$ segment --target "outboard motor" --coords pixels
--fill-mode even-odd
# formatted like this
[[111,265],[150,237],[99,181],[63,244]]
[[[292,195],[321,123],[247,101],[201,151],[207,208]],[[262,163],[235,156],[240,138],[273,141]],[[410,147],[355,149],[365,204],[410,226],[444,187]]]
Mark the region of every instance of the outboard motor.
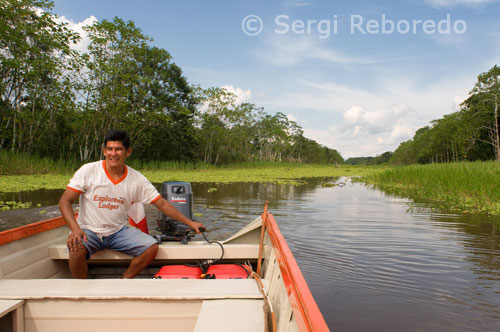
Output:
[[[193,202],[193,197],[190,183],[184,182],[177,182],[172,181],[168,182],[163,182],[161,188],[161,196],[171,204],[185,216],[192,220]],[[192,230],[188,226],[165,215],[161,212],[159,212],[157,222],[158,225],[157,229],[161,234],[157,235],[157,239],[159,242],[164,241],[180,241],[185,245],[194,236],[191,232]]]

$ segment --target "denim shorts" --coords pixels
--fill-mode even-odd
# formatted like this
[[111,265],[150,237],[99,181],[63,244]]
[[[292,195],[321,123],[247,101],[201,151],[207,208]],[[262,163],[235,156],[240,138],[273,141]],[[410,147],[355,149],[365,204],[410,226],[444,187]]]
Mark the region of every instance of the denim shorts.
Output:
[[157,242],[153,237],[143,232],[136,228],[125,226],[115,233],[108,236],[100,237],[92,231],[87,229],[83,229],[87,238],[87,242],[83,241],[83,244],[86,248],[88,252],[87,259],[93,254],[98,251],[106,249],[110,249],[134,256],[139,256]]

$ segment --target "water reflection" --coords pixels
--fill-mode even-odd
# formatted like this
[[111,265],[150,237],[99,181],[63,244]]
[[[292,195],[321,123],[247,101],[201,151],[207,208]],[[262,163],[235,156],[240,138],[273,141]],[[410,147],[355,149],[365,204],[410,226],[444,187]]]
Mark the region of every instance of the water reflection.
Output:
[[48,206],[56,204],[64,191],[63,189],[41,189],[39,190],[27,191],[8,193],[0,193],[0,200],[3,201],[29,202],[31,202],[35,205],[40,204],[43,206]]
[[[335,331],[497,331],[500,324],[500,236],[498,232],[499,218],[480,216],[466,216],[438,213],[423,205],[411,204],[406,200],[369,189],[360,184],[349,183],[343,187],[323,187],[322,183],[343,181],[343,179],[317,179],[299,186],[268,184],[193,184],[195,217],[208,227],[210,239],[222,239],[233,233],[261,213],[266,200],[294,254],[329,326]],[[147,208],[150,229],[154,228],[156,213],[153,208]],[[23,201],[37,202],[28,198]],[[2,211],[0,220],[6,215]]]
[[[32,223],[56,217],[60,215],[59,209],[55,205],[58,201],[64,190],[37,190],[33,191],[28,191],[13,193],[0,193],[0,201],[31,202],[34,207],[27,209],[21,209],[4,211],[0,211],[0,231],[2,231]],[[35,208],[39,203],[42,207]]]

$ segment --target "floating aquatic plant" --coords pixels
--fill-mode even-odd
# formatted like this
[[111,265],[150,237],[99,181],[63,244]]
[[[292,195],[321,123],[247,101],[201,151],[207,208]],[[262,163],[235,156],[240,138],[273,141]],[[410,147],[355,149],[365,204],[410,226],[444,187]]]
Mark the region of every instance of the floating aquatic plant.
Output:
[[29,208],[32,206],[32,202],[26,202],[6,201],[0,201],[0,210],[2,211],[15,210],[20,209]]

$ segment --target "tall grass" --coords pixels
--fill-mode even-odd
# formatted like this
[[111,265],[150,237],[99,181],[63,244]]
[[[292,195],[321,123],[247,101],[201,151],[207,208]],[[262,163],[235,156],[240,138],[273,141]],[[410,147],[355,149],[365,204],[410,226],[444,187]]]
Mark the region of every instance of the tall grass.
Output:
[[[363,176],[362,181],[386,192],[408,197],[418,202],[431,202],[448,211],[471,213],[483,213],[500,216],[500,162],[469,162],[445,164],[415,165],[399,167],[379,166],[355,166],[343,165],[338,168],[334,165],[267,162],[251,162],[216,166],[200,162],[164,161],[149,161],[129,159],[126,164],[140,171],[152,182],[160,182],[173,180],[222,183],[235,182],[273,182],[299,184],[303,178],[320,177]],[[0,192],[40,189],[64,188],[74,171],[81,166],[80,162],[42,158],[33,155],[12,153],[0,149]]]
[[323,177],[341,177],[364,176],[386,169],[381,167],[369,167],[349,166],[345,165],[338,167],[333,165],[319,164],[273,163],[244,163],[242,164],[221,166],[207,169],[185,170],[141,170],[148,179],[153,182],[159,182],[176,180],[180,181],[197,182],[222,183],[241,182],[267,182],[295,184],[301,184],[306,178]]
[[75,161],[63,160],[55,160],[48,158],[42,158],[34,155],[19,153],[12,153],[4,150],[0,150],[0,175],[16,175],[39,174],[68,173],[74,172],[81,165]]
[[[140,171],[152,182],[159,182],[176,180],[180,181],[214,183],[247,182],[267,182],[297,184],[302,183],[304,178],[320,177],[363,176],[386,169],[388,167],[370,167],[343,165],[339,167],[325,164],[310,164],[267,162],[253,162],[216,166],[204,163],[200,163],[173,161],[146,161],[132,158],[126,161],[129,166]],[[65,188],[74,171],[80,167],[82,163],[66,161],[59,161],[23,154],[14,154],[4,151],[0,151],[0,192],[14,192],[26,190]]]
[[205,163],[200,162],[178,161],[162,161],[148,160],[132,159],[128,159],[126,164],[137,170],[143,171],[146,170],[150,171],[175,170],[181,170],[185,171],[194,170],[201,170],[214,169],[215,166]]
[[[49,158],[45,158],[34,155],[19,153],[13,153],[4,150],[0,150],[0,175],[21,175],[44,174],[63,174],[75,172],[83,163],[79,161],[61,160],[54,160]],[[177,161],[146,161],[138,159],[128,159],[127,164],[136,169],[141,170],[187,170],[212,169],[216,167],[206,163],[200,163]]]
[[470,213],[484,213],[494,215],[500,215],[500,163],[491,161],[489,162],[468,162],[441,164],[416,165],[392,168],[380,173],[375,173],[364,178],[366,182],[384,191],[409,197],[417,201],[432,202],[440,204],[441,208],[451,211]]
[[292,168],[308,168],[312,165],[316,167],[332,167],[331,164],[306,164],[302,163],[280,162],[265,161],[245,162],[227,164],[215,165],[203,162],[168,161],[157,161],[133,159],[128,159],[126,164],[138,170],[158,171],[163,170],[183,170],[187,171],[192,170],[206,170],[241,169],[245,169]]

